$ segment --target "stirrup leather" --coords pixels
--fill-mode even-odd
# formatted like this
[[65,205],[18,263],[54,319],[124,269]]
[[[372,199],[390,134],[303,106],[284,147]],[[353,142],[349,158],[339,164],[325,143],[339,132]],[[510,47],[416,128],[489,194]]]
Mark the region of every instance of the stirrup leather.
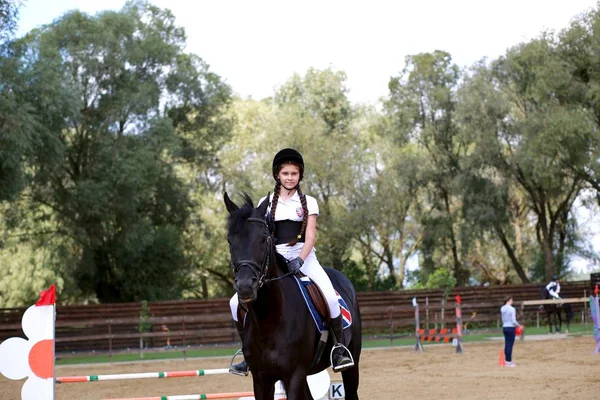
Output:
[[[245,363],[245,360],[237,364],[233,364],[234,361],[237,356],[241,353],[243,353],[241,349],[236,352],[232,358],[230,365],[229,372],[235,375],[242,376],[248,376],[249,370],[247,363]],[[244,369],[243,365],[245,364],[245,369]]]
[[[351,353],[346,346],[338,342],[338,343],[333,346],[330,353],[330,363],[334,372],[340,372],[355,366],[354,361]],[[343,349],[343,356],[349,359],[350,362],[347,362],[340,365],[334,366],[333,359],[333,355],[336,349]]]

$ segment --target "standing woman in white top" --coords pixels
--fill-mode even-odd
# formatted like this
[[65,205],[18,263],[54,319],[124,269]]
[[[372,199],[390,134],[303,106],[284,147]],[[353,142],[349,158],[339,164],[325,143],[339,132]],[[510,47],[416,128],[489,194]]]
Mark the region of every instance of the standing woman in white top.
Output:
[[504,304],[501,308],[501,312],[503,327],[503,332],[505,340],[505,347],[504,351],[505,357],[505,366],[510,367],[516,367],[516,364],[512,360],[512,352],[515,339],[517,326],[522,328],[516,319],[516,309],[512,306],[513,302],[512,296],[510,296],[505,299]]
[[[277,252],[287,259],[287,264],[289,272],[296,272],[300,271],[318,285],[327,301],[331,318],[331,328],[339,343],[344,344],[343,325],[341,312],[336,293],[328,276],[316,257],[315,248],[317,217],[320,214],[316,198],[303,194],[300,187],[304,172],[304,161],[300,153],[293,149],[287,148],[280,151],[275,155],[272,165],[272,171],[275,182],[274,192],[268,200],[270,205],[267,211],[274,222],[274,233]],[[332,358],[332,368],[334,372],[340,372],[355,365],[351,358],[345,353],[347,349],[341,347],[334,350]],[[235,374],[244,375],[248,373],[248,368],[245,360],[240,363],[231,366],[230,371]],[[236,293],[230,300],[230,305],[233,318],[237,322],[238,299]],[[238,329],[241,335],[243,327],[237,323]],[[259,205],[266,200],[266,196],[260,200]]]

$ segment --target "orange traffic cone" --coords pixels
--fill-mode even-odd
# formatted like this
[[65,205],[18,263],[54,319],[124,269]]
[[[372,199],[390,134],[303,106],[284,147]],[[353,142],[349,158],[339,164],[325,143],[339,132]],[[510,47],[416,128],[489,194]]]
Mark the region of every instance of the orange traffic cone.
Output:
[[505,366],[505,362],[504,351],[502,350],[500,350],[499,355],[499,366]]

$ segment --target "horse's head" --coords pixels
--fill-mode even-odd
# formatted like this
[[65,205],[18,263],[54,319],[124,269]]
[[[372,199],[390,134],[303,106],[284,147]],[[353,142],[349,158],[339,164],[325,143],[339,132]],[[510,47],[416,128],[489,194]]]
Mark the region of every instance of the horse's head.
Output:
[[270,263],[275,255],[272,250],[273,245],[269,228],[265,216],[269,204],[268,197],[258,208],[254,208],[253,203],[248,195],[244,194],[245,203],[240,208],[233,202],[225,191],[224,201],[229,214],[227,239],[229,243],[232,267],[235,275],[234,286],[240,302],[247,303],[256,299],[258,289],[264,282],[268,273]]

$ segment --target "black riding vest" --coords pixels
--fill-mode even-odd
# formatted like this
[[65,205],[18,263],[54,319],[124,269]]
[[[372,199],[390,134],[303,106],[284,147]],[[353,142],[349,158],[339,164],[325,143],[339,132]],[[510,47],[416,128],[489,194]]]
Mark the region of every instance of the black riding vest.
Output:
[[[275,231],[274,235],[277,240],[277,244],[281,244],[288,243],[297,238],[301,231],[302,225],[302,221],[280,220],[282,221],[275,221]],[[301,238],[297,241],[302,242],[306,241],[305,240],[305,235],[303,234]]]

